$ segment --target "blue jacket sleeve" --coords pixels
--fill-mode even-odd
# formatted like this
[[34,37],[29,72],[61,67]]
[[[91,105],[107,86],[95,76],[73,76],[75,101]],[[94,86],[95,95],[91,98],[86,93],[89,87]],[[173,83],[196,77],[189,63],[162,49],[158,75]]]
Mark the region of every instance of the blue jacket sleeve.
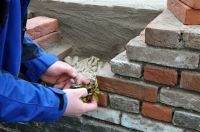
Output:
[[0,71],[0,83],[1,81],[0,90],[0,122],[19,122],[36,121],[51,122],[60,118],[63,114],[66,108],[67,103],[67,99],[64,92],[63,91],[58,89],[54,89],[50,87],[45,87],[42,85],[33,83],[33,84],[26,81],[14,77],[10,74],[6,72],[2,71]]
[[58,59],[55,55],[51,54],[49,54],[45,53],[41,47],[32,40],[31,40],[27,34],[25,34],[24,39],[23,45],[22,62],[22,68],[26,70],[24,70],[25,74],[30,81],[33,82],[37,82],[41,76],[43,74],[44,74],[49,67],[50,66],[57,61],[58,61]]

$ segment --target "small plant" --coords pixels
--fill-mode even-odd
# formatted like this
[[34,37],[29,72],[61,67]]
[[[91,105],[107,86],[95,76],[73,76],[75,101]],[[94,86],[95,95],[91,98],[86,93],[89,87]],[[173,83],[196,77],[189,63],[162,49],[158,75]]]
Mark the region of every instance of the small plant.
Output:
[[93,81],[94,80],[90,80],[90,82],[88,84],[84,85],[78,85],[74,84],[73,83],[72,88],[86,88],[88,92],[88,95],[85,97],[83,97],[81,98],[83,102],[88,103],[90,103],[94,98],[98,103],[99,97],[99,95],[102,94],[99,89],[97,80]]

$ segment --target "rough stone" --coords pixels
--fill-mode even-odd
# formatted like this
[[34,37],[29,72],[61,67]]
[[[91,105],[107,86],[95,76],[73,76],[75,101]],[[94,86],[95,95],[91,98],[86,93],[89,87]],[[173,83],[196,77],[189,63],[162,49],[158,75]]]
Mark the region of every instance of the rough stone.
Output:
[[91,117],[105,121],[110,122],[117,124],[120,124],[120,118],[121,112],[119,111],[114,110],[106,108],[103,108],[99,107],[96,111],[92,112],[89,112],[84,115]]
[[144,102],[142,105],[142,113],[144,116],[152,118],[158,120],[162,121],[171,122],[172,116],[173,113],[172,108],[158,104],[148,103],[149,102]]
[[105,68],[107,69],[103,69],[98,72],[100,73],[97,73],[97,79],[99,86],[101,90],[114,93],[125,96],[138,99],[143,101],[143,100],[151,102],[156,102],[157,98],[158,86],[152,85],[139,81],[135,81],[121,78],[121,79],[117,77],[111,72],[110,67]]
[[146,65],[144,68],[144,79],[146,80],[155,82],[161,84],[171,85],[173,86],[177,84],[178,76],[178,75],[177,71],[173,69],[169,69],[167,68],[154,66],[150,65]]
[[181,0],[182,2],[186,4],[192,8],[196,9],[200,9],[200,4],[199,0]]
[[179,68],[194,69],[198,68],[199,58],[199,54],[191,52],[186,51],[174,50],[164,49],[160,49],[152,47],[147,46],[144,41],[144,36],[139,36],[135,38],[131,40],[130,40],[126,47],[127,51],[127,55],[129,59],[134,61],[138,61],[156,64],[172,67]]
[[168,4],[167,2],[168,8],[183,24],[193,25],[197,25],[200,24],[200,10],[197,10],[190,7],[182,2],[183,1],[177,0],[168,0]]
[[180,86],[181,87],[185,89],[191,90],[195,91],[200,92],[200,86],[199,88],[200,84],[200,73],[196,72],[185,71],[181,73],[181,77]]
[[176,48],[184,48],[200,49],[200,25],[187,26],[182,24],[170,11],[166,9],[163,13],[162,13],[149,24],[147,26],[145,32],[145,42],[149,45],[157,46],[161,47]]
[[110,94],[110,107],[113,109],[115,109],[131,113],[139,113],[140,111],[140,101],[136,100],[126,97],[113,94]]
[[196,114],[191,113],[183,111],[175,111],[173,119],[173,124],[177,126],[182,127],[188,128],[200,131],[200,116]]
[[152,19],[156,17],[161,11],[151,10],[138,10],[133,8],[119,7],[108,7],[102,6],[88,5],[76,4],[42,0],[32,0],[30,5],[30,9],[37,15],[43,15],[58,19],[62,28],[61,29],[62,34],[64,42],[72,45],[76,48],[72,55],[85,56],[95,56],[102,59],[112,58],[116,55],[123,51],[126,43],[132,38],[138,35]]
[[121,123],[122,126],[126,126],[125,127],[134,129],[145,132],[183,132],[183,130],[179,128],[165,124],[166,123],[162,123],[148,119],[143,117],[139,115],[135,115],[125,114],[125,112],[122,116]]
[[142,73],[142,65],[138,63],[130,62],[127,57],[126,52],[123,52],[121,53],[111,60],[111,71],[114,73],[125,76],[131,77],[140,78]]
[[160,102],[162,103],[176,107],[180,107],[185,109],[192,110],[199,112],[200,112],[200,96],[198,94],[187,92],[189,91],[184,91],[180,89],[166,88],[162,88],[160,92],[159,99],[160,97]]

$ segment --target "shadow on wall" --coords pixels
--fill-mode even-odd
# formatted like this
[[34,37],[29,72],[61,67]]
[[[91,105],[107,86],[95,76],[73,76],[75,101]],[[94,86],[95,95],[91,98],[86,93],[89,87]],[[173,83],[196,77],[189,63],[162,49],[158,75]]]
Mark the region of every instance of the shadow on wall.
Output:
[[136,9],[123,7],[110,7],[90,5],[85,5],[69,3],[58,2],[52,1],[47,1],[33,0],[30,6],[31,12],[32,10],[36,16],[41,15],[57,18],[61,24],[62,42],[73,45],[75,49],[74,55],[85,56],[91,56],[91,55],[99,57],[103,59],[113,58],[117,54],[124,50],[124,48],[128,41],[138,35],[153,18],[155,18],[161,11]]

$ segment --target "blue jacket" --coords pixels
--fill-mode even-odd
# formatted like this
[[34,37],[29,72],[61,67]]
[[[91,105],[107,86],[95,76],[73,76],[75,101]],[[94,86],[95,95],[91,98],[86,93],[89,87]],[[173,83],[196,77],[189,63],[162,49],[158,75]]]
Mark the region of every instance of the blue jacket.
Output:
[[[67,99],[64,92],[61,90],[48,87],[35,83],[39,80],[40,76],[46,71],[48,67],[59,59],[53,55],[47,54],[35,43],[26,35],[22,33],[23,23],[26,18],[27,12],[27,8],[30,0],[6,0],[9,5],[8,13],[7,13],[5,21],[0,29],[0,81],[0,122],[16,122],[39,121],[50,122],[59,119],[63,114],[66,108],[67,104]],[[30,81],[30,82],[17,78],[20,72],[20,68]]]

